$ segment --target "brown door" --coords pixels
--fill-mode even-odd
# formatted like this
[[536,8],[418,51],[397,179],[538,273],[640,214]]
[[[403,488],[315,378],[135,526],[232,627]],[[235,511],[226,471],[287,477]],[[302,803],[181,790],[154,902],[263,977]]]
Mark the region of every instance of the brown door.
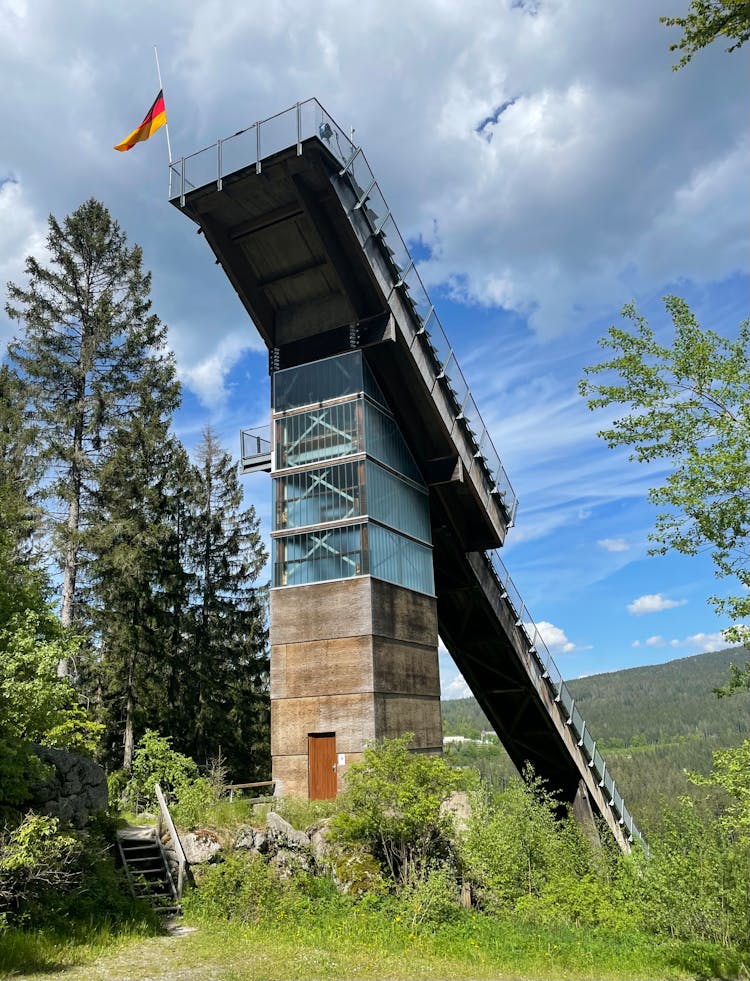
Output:
[[337,794],[337,762],[335,733],[308,734],[308,783],[310,799],[328,799],[335,798]]

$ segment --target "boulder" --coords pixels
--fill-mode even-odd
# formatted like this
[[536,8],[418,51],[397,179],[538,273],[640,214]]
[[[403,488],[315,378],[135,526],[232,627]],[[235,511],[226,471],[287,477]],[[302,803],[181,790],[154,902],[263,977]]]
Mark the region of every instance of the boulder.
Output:
[[205,864],[213,861],[222,848],[218,835],[210,829],[201,829],[181,835],[180,838],[187,862],[191,865]]
[[307,829],[306,833],[310,842],[310,849],[316,861],[321,862],[328,858],[333,853],[333,847],[329,839],[330,832],[329,823],[329,818]]
[[108,793],[106,775],[103,768],[93,760],[65,750],[46,747],[35,747],[35,754],[50,768],[47,776],[32,785],[29,804],[33,809],[50,816],[58,818],[61,824],[83,829],[93,816],[106,811],[108,806]]
[[289,879],[300,873],[310,873],[314,871],[314,861],[310,852],[296,848],[279,848],[270,860],[270,864],[275,870],[280,879]]
[[295,829],[276,812],[270,811],[266,819],[266,832],[269,845],[273,850],[286,849],[310,849],[310,838],[304,833]]
[[244,825],[239,828],[233,844],[234,849],[241,850],[248,850],[255,853],[264,854],[268,852],[268,839],[265,831],[248,825]]

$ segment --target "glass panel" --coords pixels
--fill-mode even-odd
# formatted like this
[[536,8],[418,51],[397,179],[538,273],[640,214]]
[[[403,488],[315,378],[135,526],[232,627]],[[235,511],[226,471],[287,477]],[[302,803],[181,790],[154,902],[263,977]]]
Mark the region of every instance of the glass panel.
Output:
[[274,492],[274,531],[320,524],[361,516],[362,512],[361,502],[363,462],[350,462],[344,464],[304,471],[275,478],[273,482]]
[[243,460],[249,458],[257,456],[266,455],[270,452],[271,445],[270,440],[270,426],[263,426],[255,429],[241,430],[241,453]]
[[613,778],[610,773],[605,771],[604,776],[604,788],[609,801],[612,801],[614,798],[614,782]]
[[275,539],[274,586],[298,585],[365,574],[363,540],[363,525],[328,529]]
[[572,728],[579,739],[584,730],[584,721],[578,709],[574,706],[571,716],[572,720]]
[[170,164],[169,171],[169,196],[170,200],[181,195],[181,161]]
[[216,181],[218,177],[218,146],[214,145],[185,158],[184,162],[185,170],[185,188],[186,192],[195,188],[204,186]]
[[443,370],[451,356],[452,350],[438,318],[434,310],[432,315],[429,319],[425,326],[425,333],[423,336],[435,360],[435,376],[439,375]]
[[399,231],[392,217],[389,217],[383,227],[384,244],[392,262],[395,268],[392,278],[394,284],[400,279],[401,275],[406,269],[410,261],[409,253],[402,239]]
[[276,469],[281,470],[354,454],[363,451],[361,400],[355,400],[276,419]]
[[358,202],[364,193],[369,189],[373,181],[374,177],[363,152],[360,150],[356,155],[351,163],[347,172],[356,198]]
[[228,175],[255,164],[257,152],[256,127],[253,125],[222,141],[222,176]]
[[413,266],[405,278],[405,284],[417,318],[421,326],[425,321],[431,309],[431,304],[417,271]]
[[431,549],[418,544],[376,524],[370,523],[368,527],[370,550],[369,563],[370,575],[430,595],[434,595],[434,580]]
[[367,202],[362,211],[366,215],[371,231],[376,232],[388,212],[388,207],[377,183],[371,190],[368,196]]
[[469,392],[468,388],[457,361],[454,354],[452,355],[445,367],[445,379],[444,384],[449,394],[453,401],[453,407],[456,417],[460,414]]
[[478,408],[473,397],[470,394],[464,403],[462,412],[467,428],[472,435],[478,449],[479,439],[484,428]]
[[320,122],[318,129],[318,135],[324,144],[343,165],[352,154],[353,146],[350,140],[340,129],[332,118],[321,108]]
[[563,710],[563,714],[566,716],[566,720],[570,718],[574,705],[574,700],[567,686],[563,683],[560,689],[560,704]]
[[431,544],[431,530],[429,506],[429,498],[426,492],[418,489],[368,460],[366,470],[367,514],[381,523],[427,543]]
[[521,618],[524,608],[524,604],[519,592],[512,581],[510,579],[505,586],[508,596],[508,601],[513,609],[517,617]]
[[364,402],[365,434],[365,447],[367,454],[396,471],[423,485],[423,480],[415,462],[394,420],[369,402]]
[[261,157],[267,157],[291,146],[297,145],[297,116],[296,107],[291,108],[264,121],[261,125],[260,133],[261,149]]
[[593,737],[587,727],[584,733],[583,746],[587,756],[591,760],[593,760],[595,743]]
[[278,412],[313,404],[350,394],[356,394],[364,390],[363,361],[361,352],[356,351],[349,353],[275,372],[272,379],[273,397],[273,410]]
[[320,110],[318,103],[313,99],[309,99],[301,104],[300,109],[301,124],[300,124],[302,140],[318,135],[319,118]]
[[380,387],[375,379],[369,366],[366,360],[364,360],[364,390],[367,395],[388,410],[388,405]]

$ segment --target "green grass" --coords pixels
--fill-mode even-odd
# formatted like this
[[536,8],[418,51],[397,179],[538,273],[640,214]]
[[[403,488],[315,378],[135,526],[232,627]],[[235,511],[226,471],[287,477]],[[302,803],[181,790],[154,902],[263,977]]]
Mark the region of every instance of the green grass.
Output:
[[116,927],[100,923],[95,925],[87,924],[76,924],[66,931],[45,929],[25,930],[0,927],[0,978],[36,977],[52,975],[65,976],[67,971],[91,964],[100,958],[107,959],[117,955],[121,950],[138,946],[155,932],[143,923],[121,924]]
[[467,913],[436,929],[414,928],[387,913],[353,908],[345,914],[333,916],[328,911],[292,922],[284,915],[256,927],[218,921],[194,921],[196,931],[185,936],[172,937],[100,930],[63,940],[51,934],[6,932],[0,935],[0,977],[55,977],[65,981],[134,981],[141,978],[187,981],[219,977],[224,981],[266,981],[302,979],[394,979],[484,979],[504,977],[546,979],[662,979],[750,976],[750,963],[739,954],[709,945],[683,944],[637,933],[617,933],[600,929],[540,929],[527,924]]

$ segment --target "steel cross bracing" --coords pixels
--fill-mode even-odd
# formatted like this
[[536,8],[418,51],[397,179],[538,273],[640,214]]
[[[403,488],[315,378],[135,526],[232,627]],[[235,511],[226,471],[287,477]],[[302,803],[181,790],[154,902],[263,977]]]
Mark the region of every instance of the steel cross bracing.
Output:
[[[367,347],[370,366],[391,402],[406,401],[395,414],[430,488],[439,633],[517,766],[527,760],[570,801],[580,780],[623,849],[643,839],[573,698],[499,556],[487,543],[500,544],[516,517],[517,499],[434,307],[361,148],[356,147],[315,100],[308,100],[170,165],[170,199],[199,225],[271,352],[271,369],[302,363],[358,346]],[[320,328],[306,328],[324,307]]]

